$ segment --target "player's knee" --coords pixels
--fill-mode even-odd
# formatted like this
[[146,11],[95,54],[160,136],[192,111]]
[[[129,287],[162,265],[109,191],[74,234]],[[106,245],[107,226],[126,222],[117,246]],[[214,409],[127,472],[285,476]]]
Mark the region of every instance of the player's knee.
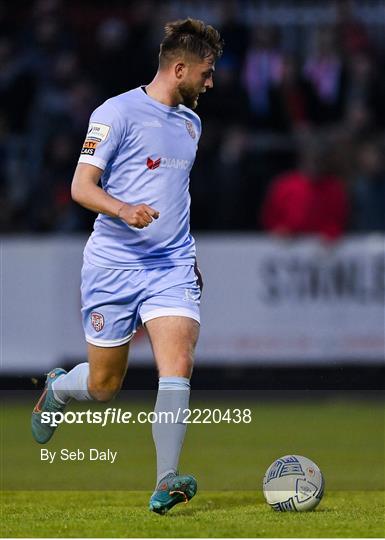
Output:
[[173,363],[164,363],[164,366],[160,361],[159,366],[159,376],[164,377],[173,376],[190,378],[192,374],[193,368],[193,355],[187,354],[186,355],[182,355],[174,359]]
[[180,366],[181,370],[185,373],[184,377],[190,378],[192,374],[193,368],[193,358],[191,357],[192,358],[188,358],[183,362],[182,362]]
[[111,400],[116,396],[119,391],[121,387],[121,380],[117,378],[113,377],[114,378],[91,380],[88,385],[89,387],[89,392],[93,398],[97,401],[103,402],[107,402]]

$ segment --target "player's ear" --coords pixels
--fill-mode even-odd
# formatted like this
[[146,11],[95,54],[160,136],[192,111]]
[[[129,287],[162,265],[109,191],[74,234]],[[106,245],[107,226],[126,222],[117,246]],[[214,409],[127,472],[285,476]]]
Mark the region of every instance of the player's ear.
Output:
[[185,63],[183,62],[179,62],[175,64],[174,69],[175,75],[177,79],[182,79],[185,74],[187,67]]

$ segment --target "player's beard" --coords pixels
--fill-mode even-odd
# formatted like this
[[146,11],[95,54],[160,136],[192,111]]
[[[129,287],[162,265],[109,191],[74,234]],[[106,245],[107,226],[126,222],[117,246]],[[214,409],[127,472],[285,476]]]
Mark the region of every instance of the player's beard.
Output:
[[193,109],[197,107],[198,102],[199,90],[186,83],[181,82],[179,85],[179,92],[182,98],[182,103],[187,107]]

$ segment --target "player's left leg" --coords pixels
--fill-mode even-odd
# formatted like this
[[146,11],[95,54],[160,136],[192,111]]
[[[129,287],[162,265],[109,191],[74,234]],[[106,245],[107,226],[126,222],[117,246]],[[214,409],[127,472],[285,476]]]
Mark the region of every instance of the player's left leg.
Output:
[[177,503],[186,502],[196,494],[197,486],[195,478],[189,475],[179,475],[177,471],[179,458],[187,427],[183,421],[189,405],[190,387],[190,380],[193,364],[193,356],[199,333],[199,323],[194,319],[184,316],[162,316],[147,321],[146,325],[159,373],[159,387],[155,410],[157,414],[157,421],[153,425],[153,436],[156,448],[157,460],[157,487],[150,500],[150,509],[158,513],[164,514]]

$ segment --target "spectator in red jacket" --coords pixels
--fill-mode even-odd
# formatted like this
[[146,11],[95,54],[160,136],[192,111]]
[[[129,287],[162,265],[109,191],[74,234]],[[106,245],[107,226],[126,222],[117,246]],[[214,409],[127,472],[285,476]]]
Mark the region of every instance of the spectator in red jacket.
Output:
[[301,166],[296,170],[283,173],[273,180],[262,207],[261,218],[263,226],[266,230],[279,235],[288,236],[307,234],[317,234],[328,240],[335,240],[344,233],[347,225],[349,210],[348,195],[343,181],[335,172],[335,159],[338,155],[338,148],[311,139],[302,150]]

